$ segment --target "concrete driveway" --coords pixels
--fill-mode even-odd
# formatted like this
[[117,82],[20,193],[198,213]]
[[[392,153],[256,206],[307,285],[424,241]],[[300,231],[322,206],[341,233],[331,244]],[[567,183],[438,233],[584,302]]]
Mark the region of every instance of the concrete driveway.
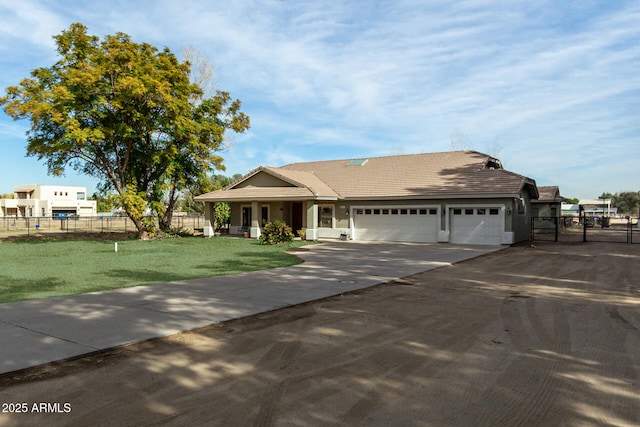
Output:
[[327,297],[363,288],[479,256],[503,248],[499,246],[468,246],[436,244],[350,242],[334,241],[305,247],[295,253],[306,262],[295,266],[228,276],[221,276],[47,299],[0,304],[0,334],[3,344],[0,348],[0,373],[5,373],[114,347],[170,335],[220,322]]

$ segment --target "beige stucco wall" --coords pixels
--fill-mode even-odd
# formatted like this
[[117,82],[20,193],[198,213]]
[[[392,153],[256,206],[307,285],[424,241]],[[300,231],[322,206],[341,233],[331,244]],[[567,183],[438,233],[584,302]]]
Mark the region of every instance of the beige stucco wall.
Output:
[[[447,221],[451,221],[446,208],[453,205],[478,206],[503,206],[505,230],[506,235],[513,234],[513,243],[528,240],[530,231],[530,219],[532,212],[529,193],[523,192],[522,196],[524,201],[524,213],[518,213],[518,204],[515,198],[492,198],[473,200],[467,199],[415,200],[381,200],[342,202],[317,201],[315,206],[333,206],[334,218],[334,229],[321,229],[318,237],[339,237],[340,231],[350,230],[350,214],[352,206],[400,206],[404,205],[434,207],[439,208],[442,216],[441,227],[444,241],[448,241],[446,234],[450,228]],[[258,202],[259,211],[262,206],[269,206],[270,220],[279,219],[291,225],[292,202]],[[242,222],[242,206],[251,206],[251,202],[231,203],[231,234],[237,234],[241,232]],[[308,215],[305,201],[302,215],[303,221],[302,228],[312,228],[318,224],[308,224]]]
[[245,180],[234,188],[257,187],[293,187],[293,185],[279,179],[271,175],[264,173],[259,173]]

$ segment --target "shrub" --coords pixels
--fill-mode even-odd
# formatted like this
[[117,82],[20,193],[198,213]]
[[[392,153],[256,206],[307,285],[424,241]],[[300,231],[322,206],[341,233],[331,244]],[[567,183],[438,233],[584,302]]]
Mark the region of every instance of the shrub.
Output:
[[302,240],[306,240],[306,231],[303,229],[299,230],[297,230],[297,234],[301,239]]
[[290,226],[289,226],[283,221],[279,220],[275,220],[266,224],[264,227],[260,236],[260,242],[263,244],[274,244],[289,243],[293,241],[294,235]]

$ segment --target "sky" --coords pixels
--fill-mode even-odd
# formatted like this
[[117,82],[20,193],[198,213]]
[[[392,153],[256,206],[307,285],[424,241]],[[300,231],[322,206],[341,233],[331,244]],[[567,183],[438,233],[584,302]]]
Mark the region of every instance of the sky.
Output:
[[[448,151],[464,147],[499,157],[506,169],[533,179],[540,185],[558,185],[564,197],[596,198],[604,192],[640,191],[640,1],[553,0],[383,1],[180,0],[87,2],[75,0],[0,0],[0,90],[18,83],[35,68],[52,66],[57,60],[53,38],[75,22],[83,23],[91,34],[101,37],[118,32],[128,33],[134,41],[169,48],[180,57],[187,46],[212,59],[216,70],[216,86],[242,101],[243,111],[251,117],[251,130],[241,135],[231,135],[225,157],[226,175],[244,174],[261,165],[278,166],[294,162]],[[0,110],[0,193],[9,193],[22,184],[86,185],[91,195],[98,180],[69,171],[61,179],[49,176],[44,162],[25,155],[28,120],[14,121]]]

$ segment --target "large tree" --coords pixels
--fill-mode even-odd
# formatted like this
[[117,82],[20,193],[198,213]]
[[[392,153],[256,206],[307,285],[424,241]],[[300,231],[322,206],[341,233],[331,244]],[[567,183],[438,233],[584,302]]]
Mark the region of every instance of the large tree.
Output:
[[30,77],[6,89],[6,95],[0,99],[6,113],[16,119],[28,118],[32,122],[27,137],[27,154],[45,160],[50,174],[61,175],[68,166],[99,179],[101,191],[116,191],[124,210],[134,223],[140,238],[147,238],[153,223],[144,219],[144,213],[150,210],[160,215],[166,212],[167,192],[178,191],[198,179],[201,174],[222,167],[223,160],[219,155],[226,131],[243,132],[249,128],[249,118],[241,111],[240,100],[232,100],[228,93],[219,90],[212,97],[204,97],[202,88],[190,81],[190,63],[179,61],[168,48],[160,50],[146,43],[135,43],[124,32],[106,36],[103,40],[88,34],[85,25],[75,23],[55,38],[59,59],[52,67],[33,70]]

